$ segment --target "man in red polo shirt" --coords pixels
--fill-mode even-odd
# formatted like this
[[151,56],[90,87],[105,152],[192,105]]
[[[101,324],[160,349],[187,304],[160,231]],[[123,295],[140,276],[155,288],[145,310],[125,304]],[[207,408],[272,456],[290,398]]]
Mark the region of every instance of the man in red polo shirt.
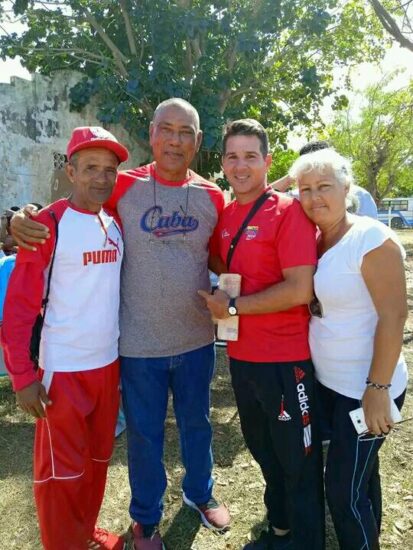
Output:
[[212,295],[200,290],[214,318],[222,319],[239,314],[239,335],[237,341],[228,342],[231,375],[243,433],[247,446],[260,466],[266,482],[265,501],[268,513],[269,528],[258,540],[246,545],[244,550],[265,550],[279,548],[318,550],[324,548],[324,519],[321,447],[314,425],[314,372],[308,344],[308,304],[312,297],[312,280],[316,258],[315,228],[304,214],[298,201],[290,197],[271,191],[267,184],[267,171],[271,163],[266,132],[257,121],[246,119],[230,123],[225,129],[223,140],[223,169],[236,197],[223,211],[214,234],[214,251],[224,270],[229,250],[234,238],[256,200],[267,191],[269,196],[250,220],[235,248],[228,271],[242,275],[241,297],[232,300],[221,290]]

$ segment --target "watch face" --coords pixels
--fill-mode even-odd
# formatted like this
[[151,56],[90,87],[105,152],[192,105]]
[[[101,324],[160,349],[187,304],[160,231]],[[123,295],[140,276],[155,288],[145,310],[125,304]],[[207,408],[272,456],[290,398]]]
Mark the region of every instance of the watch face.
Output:
[[231,315],[235,315],[237,314],[237,310],[236,307],[232,306],[228,308],[228,313]]

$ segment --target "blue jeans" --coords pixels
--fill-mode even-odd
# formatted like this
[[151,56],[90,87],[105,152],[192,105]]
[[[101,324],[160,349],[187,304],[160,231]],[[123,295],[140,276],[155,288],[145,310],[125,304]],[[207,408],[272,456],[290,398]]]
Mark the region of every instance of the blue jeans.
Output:
[[205,503],[210,499],[213,485],[212,472],[212,451],[211,447],[212,431],[209,419],[210,397],[210,383],[214,372],[215,358],[214,344],[206,346],[181,355],[156,358],[135,358],[121,357],[121,372],[123,401],[127,427],[129,479],[132,495],[129,514],[136,521],[143,524],[155,524],[160,521],[163,510],[163,497],[167,484],[167,480],[163,463],[164,431],[168,399],[168,389],[171,388],[175,415],[179,431],[182,460],[186,471],[182,485],[183,491],[189,499],[196,503]]
[[[327,456],[325,476],[325,487],[327,499],[341,550],[378,550],[382,511],[381,490],[378,452],[385,439],[372,436],[358,436],[349,416],[349,411],[360,408],[361,401],[347,397],[319,384],[319,395],[321,410],[325,423],[331,430],[331,438]],[[394,401],[400,410],[404,401],[405,391]]]

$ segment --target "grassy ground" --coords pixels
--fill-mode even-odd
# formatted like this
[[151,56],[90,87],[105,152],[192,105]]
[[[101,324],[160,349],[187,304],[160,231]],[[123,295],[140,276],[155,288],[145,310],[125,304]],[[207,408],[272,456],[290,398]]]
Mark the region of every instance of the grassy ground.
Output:
[[[217,535],[200,526],[196,513],[182,505],[180,487],[183,472],[180,462],[177,433],[172,412],[168,416],[166,433],[165,460],[169,485],[165,500],[165,515],[161,527],[168,550],[237,550],[260,531],[264,521],[264,508],[262,503],[263,483],[259,469],[246,450],[242,438],[229,380],[225,355],[222,349],[218,351],[218,366],[212,389],[212,419],[214,430],[216,497],[229,505],[233,519],[232,530],[222,535]],[[9,383],[4,377],[0,383],[0,548],[27,550],[40,549],[31,486],[31,454],[33,439],[33,422],[16,409]],[[382,539],[382,548],[388,550],[413,550],[413,421],[391,435],[381,451],[381,466],[383,486],[384,519]],[[130,522],[128,514],[129,492],[127,473],[125,439],[123,434],[117,441],[110,469],[107,490],[101,514],[101,525],[120,533],[127,531]],[[405,354],[413,377],[413,232],[402,232],[401,237],[408,251],[409,308],[411,313],[405,332]],[[410,393],[407,398],[404,410],[404,417],[413,416],[413,383],[410,381]],[[334,550],[338,548],[331,525],[328,523],[327,550]]]

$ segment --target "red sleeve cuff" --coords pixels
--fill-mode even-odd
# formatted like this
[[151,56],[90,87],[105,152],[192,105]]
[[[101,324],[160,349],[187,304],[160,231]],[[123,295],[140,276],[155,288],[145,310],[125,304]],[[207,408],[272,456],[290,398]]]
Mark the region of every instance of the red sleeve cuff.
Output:
[[12,386],[14,391],[19,391],[32,384],[38,380],[38,378],[33,366],[31,366],[29,370],[23,373],[15,374],[9,374],[12,382]]

